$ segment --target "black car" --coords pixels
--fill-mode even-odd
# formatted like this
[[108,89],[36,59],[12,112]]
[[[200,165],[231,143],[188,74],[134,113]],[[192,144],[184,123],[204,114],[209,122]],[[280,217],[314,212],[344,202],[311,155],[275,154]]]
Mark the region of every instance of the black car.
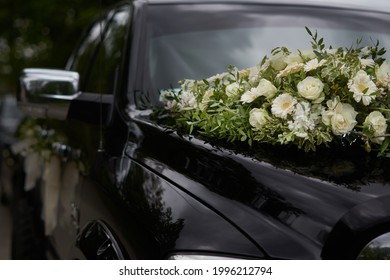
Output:
[[[100,16],[88,29],[63,70],[25,69],[20,80],[19,104],[23,111],[36,118],[24,126],[24,152],[30,163],[26,164],[24,190],[31,209],[42,215],[32,214],[33,224],[42,227],[29,230],[29,239],[16,227],[13,242],[14,258],[161,259],[235,258],[242,259],[333,259],[388,258],[390,253],[390,169],[388,157],[374,154],[343,142],[333,148],[320,148],[315,152],[282,145],[233,143],[219,139],[212,139],[172,127],[156,109],[162,107],[160,90],[178,88],[177,81],[185,79],[203,79],[225,71],[229,64],[242,69],[255,65],[276,46],[285,46],[291,49],[311,48],[307,30],[316,31],[332,45],[350,47],[357,39],[369,44],[378,40],[385,46],[390,46],[390,10],[386,1],[365,5],[355,1],[328,3],[317,1],[183,1],[151,0],[122,2]],[[23,254],[22,248],[27,242],[36,254]]]

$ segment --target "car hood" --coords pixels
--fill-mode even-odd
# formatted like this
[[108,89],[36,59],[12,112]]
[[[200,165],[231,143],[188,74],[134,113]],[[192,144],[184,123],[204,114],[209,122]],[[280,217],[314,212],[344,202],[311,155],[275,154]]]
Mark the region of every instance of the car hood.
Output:
[[171,132],[148,125],[139,129],[145,136],[131,155],[141,161],[155,162],[159,167],[159,172],[174,184],[192,195],[230,222],[240,228],[247,237],[260,246],[268,256],[274,258],[300,259],[343,258],[339,250],[337,257],[331,255],[332,249],[327,248],[329,242],[338,246],[348,243],[349,236],[345,234],[345,229],[356,232],[367,230],[379,223],[388,222],[390,209],[390,167],[388,158],[380,158],[353,147],[331,148],[309,153],[287,147],[259,145],[251,148],[236,146],[229,146],[224,143],[211,143],[199,138],[183,137]]

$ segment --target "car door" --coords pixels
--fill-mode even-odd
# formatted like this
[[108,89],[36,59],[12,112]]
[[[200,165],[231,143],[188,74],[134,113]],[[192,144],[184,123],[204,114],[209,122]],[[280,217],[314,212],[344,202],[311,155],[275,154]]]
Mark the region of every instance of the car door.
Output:
[[[79,73],[80,77],[79,85],[81,94],[71,102],[66,122],[61,125],[68,139],[69,146],[80,151],[80,160],[82,168],[80,178],[75,190],[69,190],[72,194],[66,209],[62,209],[69,217],[59,214],[65,220],[70,219],[67,224],[72,226],[61,227],[61,220],[51,239],[59,258],[98,258],[93,252],[86,253],[74,247],[76,238],[83,229],[95,230],[103,232],[103,236],[112,236],[109,228],[103,221],[107,220],[107,204],[102,204],[96,193],[100,192],[100,187],[110,183],[110,168],[114,163],[116,156],[119,152],[120,144],[114,141],[119,138],[114,136],[117,130],[113,117],[114,113],[114,97],[119,90],[120,79],[118,74],[126,62],[125,53],[128,30],[132,12],[132,7],[128,4],[119,6],[103,15],[88,29],[79,46],[69,60],[65,69]],[[106,258],[123,258],[122,254],[105,257]],[[95,244],[88,244],[89,249],[94,246],[100,246]],[[95,242],[107,242],[99,240],[95,238]]]

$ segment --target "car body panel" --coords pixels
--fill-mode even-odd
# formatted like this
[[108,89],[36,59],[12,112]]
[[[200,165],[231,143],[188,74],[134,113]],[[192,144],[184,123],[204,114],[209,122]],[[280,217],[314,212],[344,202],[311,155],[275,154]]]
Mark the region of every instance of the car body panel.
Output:
[[[365,170],[364,154],[358,153],[349,158],[344,153],[327,157],[310,154],[302,156],[299,151],[291,151],[274,147],[266,147],[259,149],[255,155],[250,156],[238,153],[236,149],[223,149],[223,144],[217,145],[205,144],[203,140],[194,138],[190,139],[181,137],[168,132],[160,131],[152,123],[148,123],[143,120],[138,128],[143,134],[141,143],[135,150],[133,141],[128,143],[132,146],[128,155],[147,166],[164,166],[160,174],[175,183],[181,188],[197,197],[210,207],[238,226],[271,256],[275,258],[298,258],[302,259],[323,258],[322,250],[331,231],[340,220],[345,217],[344,225],[359,230],[367,223],[361,219],[367,214],[357,210],[365,204],[381,200],[388,201],[390,193],[390,184],[386,169],[375,168],[374,172],[381,172],[381,181],[376,183],[371,169]],[[380,166],[384,167],[389,166],[385,158]],[[357,224],[353,225],[349,222],[353,215]],[[383,218],[389,220],[388,216],[377,213]],[[334,171],[325,169],[334,167]],[[369,224],[375,223],[375,217]],[[346,168],[343,174],[343,164]],[[314,171],[311,175],[310,168]],[[320,159],[326,162],[316,161]],[[156,141],[160,144],[155,146]],[[330,181],[333,176],[334,182]]]

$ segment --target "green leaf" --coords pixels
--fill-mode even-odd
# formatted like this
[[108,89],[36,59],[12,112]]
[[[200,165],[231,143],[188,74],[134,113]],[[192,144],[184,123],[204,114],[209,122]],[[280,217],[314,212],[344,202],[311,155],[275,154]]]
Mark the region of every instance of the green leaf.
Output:
[[305,28],[307,32],[310,36],[313,36],[311,30],[307,27],[305,25]]
[[384,55],[386,52],[387,51],[383,48],[379,50],[377,54],[380,55]]
[[386,137],[381,146],[379,155],[385,155],[385,154],[389,147],[390,143],[390,138],[388,137]]

